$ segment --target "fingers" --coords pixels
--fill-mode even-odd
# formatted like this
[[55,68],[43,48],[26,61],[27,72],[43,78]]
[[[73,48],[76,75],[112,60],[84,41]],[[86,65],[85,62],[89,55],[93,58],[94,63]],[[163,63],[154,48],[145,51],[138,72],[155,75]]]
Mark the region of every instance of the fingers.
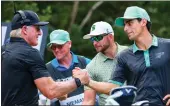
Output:
[[170,94],[168,94],[162,99],[165,100],[167,99],[170,98]]
[[166,106],[170,106],[170,94],[167,94],[163,99],[165,102],[167,100]]
[[80,70],[82,68],[76,67],[75,68],[75,69],[79,69]]
[[81,69],[78,67],[74,67],[76,68],[72,70],[73,77],[77,76],[78,75],[85,74],[84,71],[86,69]]
[[169,99],[166,104],[166,106],[170,106],[170,99]]
[[67,95],[67,94],[60,97],[59,97],[56,99],[63,100],[67,99]]

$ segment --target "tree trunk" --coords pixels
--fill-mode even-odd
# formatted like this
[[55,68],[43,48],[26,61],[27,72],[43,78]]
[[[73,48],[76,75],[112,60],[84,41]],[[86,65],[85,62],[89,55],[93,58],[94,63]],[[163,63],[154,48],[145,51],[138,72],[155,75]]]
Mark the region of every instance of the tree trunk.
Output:
[[71,29],[73,24],[74,24],[76,17],[79,4],[79,1],[74,1],[74,3],[71,16],[71,20],[68,30],[69,33],[71,33]]
[[88,13],[81,23],[80,25],[80,29],[82,29],[86,23],[87,23],[91,16],[94,10],[98,8],[103,2],[104,1],[98,1],[98,2],[94,4],[90,10],[89,9]]

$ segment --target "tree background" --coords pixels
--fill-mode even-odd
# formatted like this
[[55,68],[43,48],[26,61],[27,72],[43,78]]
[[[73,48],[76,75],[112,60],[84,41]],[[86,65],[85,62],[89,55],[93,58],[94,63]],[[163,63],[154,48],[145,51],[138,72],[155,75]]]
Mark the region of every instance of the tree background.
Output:
[[[120,44],[126,45],[130,45],[134,42],[128,40],[127,36],[124,32],[122,27],[118,27],[114,26],[114,20],[118,17],[123,16],[125,9],[129,6],[138,6],[143,8],[147,11],[150,16],[152,24],[151,32],[155,34],[157,36],[166,38],[170,38],[170,11],[169,13],[170,7],[170,1],[15,1],[15,3],[17,10],[30,10],[34,11],[39,15],[40,19],[41,20],[45,21],[49,21],[50,23],[48,26],[49,30],[48,31],[49,34],[54,30],[59,29],[63,29],[69,31],[72,42],[72,51],[77,54],[86,56],[87,57],[92,58],[95,56],[96,52],[90,40],[85,40],[82,38],[84,35],[89,33],[91,26],[94,22],[101,21],[105,21],[111,24],[113,28],[115,33],[115,37],[116,41]],[[14,11],[13,6],[13,2],[11,1],[1,1],[1,22],[10,22],[13,16]],[[54,58],[53,54],[45,49],[45,53],[44,58],[45,58],[45,62],[47,62]],[[47,37],[47,43],[49,42],[49,35],[46,35]]]

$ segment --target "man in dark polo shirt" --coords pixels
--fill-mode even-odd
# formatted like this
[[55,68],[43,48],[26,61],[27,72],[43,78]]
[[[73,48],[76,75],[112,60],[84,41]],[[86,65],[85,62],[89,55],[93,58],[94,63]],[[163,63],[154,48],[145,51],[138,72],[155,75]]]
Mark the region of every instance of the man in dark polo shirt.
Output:
[[[63,82],[57,82],[53,81],[48,72],[42,57],[41,56],[38,50],[32,48],[32,46],[36,46],[38,43],[38,37],[41,35],[40,26],[46,25],[49,23],[47,22],[40,22],[38,16],[35,12],[27,10],[23,11],[19,10],[21,11],[16,12],[12,20],[11,27],[12,30],[10,34],[10,42],[5,45],[1,55],[2,57],[2,62],[1,60],[2,67],[1,72],[2,70],[1,88],[2,86],[1,97],[1,105],[4,106],[38,106],[38,99],[39,97],[37,88],[47,97],[50,99],[60,97],[70,92],[71,92],[81,85],[80,79],[73,79],[69,81]],[[83,82],[82,82],[83,85],[85,83]]]
[[170,94],[170,76],[169,78],[170,72],[170,39],[159,38],[155,36],[156,35],[150,33],[151,23],[150,17],[149,16],[147,12],[142,8],[136,6],[132,6],[127,8],[124,14],[124,17],[120,17],[115,20],[115,24],[118,26],[124,26],[124,30],[127,34],[129,38],[129,39],[134,41],[134,43],[130,48],[123,52],[122,52],[118,58],[118,64],[115,72],[112,78],[112,80],[117,81],[115,82],[123,83],[126,79],[128,85],[133,85],[138,88],[137,92],[137,96],[135,101],[145,100],[149,101],[151,106],[163,106],[165,105],[163,99],[167,94]]
[[[108,83],[89,81],[88,86],[99,92],[109,94],[110,89],[118,86],[122,86],[125,81],[127,81],[127,85],[132,85],[136,87],[137,87],[137,97],[135,98],[135,102],[141,101],[144,100],[148,100],[150,104],[148,105],[151,106],[161,106],[170,105],[170,102],[167,102],[170,96],[170,83],[170,39],[159,38],[155,36],[156,35],[150,33],[151,23],[150,17],[149,16],[147,12],[143,9],[139,7],[135,6],[132,6],[127,8],[124,14],[124,17],[120,17],[115,20],[115,24],[118,26],[123,26],[124,30],[127,34],[129,39],[134,41],[134,44],[126,50],[125,50],[117,57],[117,61],[118,63],[110,81],[109,82],[113,84]],[[77,70],[72,71],[76,73],[73,73],[74,77],[75,77],[81,73],[81,74],[84,72],[78,72]]]

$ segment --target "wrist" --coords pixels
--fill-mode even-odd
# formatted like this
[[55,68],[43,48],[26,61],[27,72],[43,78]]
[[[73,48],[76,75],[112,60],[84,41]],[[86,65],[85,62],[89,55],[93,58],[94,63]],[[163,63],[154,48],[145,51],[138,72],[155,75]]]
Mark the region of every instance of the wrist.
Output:
[[84,85],[89,86],[90,86],[91,81],[90,78],[87,84]]
[[77,86],[77,88],[81,86],[81,82],[79,78],[74,78],[75,80],[75,82]]

